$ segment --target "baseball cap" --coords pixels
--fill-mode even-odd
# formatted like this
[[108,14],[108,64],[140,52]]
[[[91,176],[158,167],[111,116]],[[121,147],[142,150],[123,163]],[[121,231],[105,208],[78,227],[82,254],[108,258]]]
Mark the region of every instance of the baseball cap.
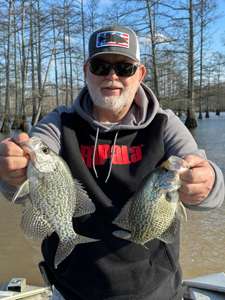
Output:
[[133,30],[130,29],[117,24],[111,24],[113,25],[108,25],[102,28],[95,31],[91,36],[89,40],[88,57],[87,62],[98,55],[103,54],[116,54],[123,55],[137,62],[140,62],[140,50],[138,40],[136,35]]

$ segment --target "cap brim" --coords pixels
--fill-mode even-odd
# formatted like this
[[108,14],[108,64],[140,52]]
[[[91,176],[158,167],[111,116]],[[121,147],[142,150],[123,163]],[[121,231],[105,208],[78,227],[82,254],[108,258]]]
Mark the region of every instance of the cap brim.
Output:
[[129,55],[127,55],[124,53],[113,51],[114,52],[106,51],[104,52],[97,53],[88,58],[86,62],[88,62],[92,59],[98,56],[107,54],[116,55],[124,56],[129,58],[136,62],[137,62],[141,63],[140,62],[136,57]]

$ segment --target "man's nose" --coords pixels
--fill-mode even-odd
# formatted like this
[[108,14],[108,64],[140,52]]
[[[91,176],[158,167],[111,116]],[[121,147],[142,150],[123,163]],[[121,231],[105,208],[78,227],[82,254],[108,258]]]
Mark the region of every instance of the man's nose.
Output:
[[106,77],[106,79],[110,79],[111,81],[113,79],[114,80],[119,78],[119,75],[118,77],[114,69],[111,69],[109,73]]

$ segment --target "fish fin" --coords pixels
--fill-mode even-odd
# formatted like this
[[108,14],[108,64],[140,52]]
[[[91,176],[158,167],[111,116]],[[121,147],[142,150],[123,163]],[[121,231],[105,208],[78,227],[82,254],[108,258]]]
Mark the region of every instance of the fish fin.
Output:
[[149,251],[149,249],[145,244],[141,244],[145,249]]
[[30,182],[28,178],[19,188],[15,194],[14,195],[12,199],[12,203],[14,203],[15,202],[17,198],[25,196],[25,195],[29,194],[30,190],[29,183]]
[[177,229],[177,222],[176,218],[174,218],[171,224],[164,233],[157,237],[157,238],[165,243],[169,244],[174,242],[176,229]]
[[70,254],[74,249],[76,245],[86,243],[94,242],[99,241],[98,239],[94,239],[87,237],[75,234],[72,239],[69,240],[65,242],[59,241],[59,244],[56,253],[54,263],[55,270],[58,266],[67,256],[71,255]]
[[130,230],[130,228],[128,220],[129,211],[130,211],[131,200],[129,200],[124,206],[117,217],[112,221],[112,224],[116,225],[121,228],[126,230]]
[[92,202],[87,193],[82,185],[79,181],[75,179],[74,181],[76,193],[76,202],[75,211],[73,217],[78,217],[95,212],[96,208],[94,203]]
[[20,226],[23,232],[26,236],[26,237],[31,238],[35,237],[40,239],[44,239],[47,235],[49,236],[54,231],[48,223],[48,222],[44,220],[40,213],[37,209],[31,202],[29,198],[26,198],[23,206],[24,206],[22,218]]
[[178,200],[176,209],[176,213],[180,220],[185,221],[187,221],[187,217],[186,210],[184,206],[180,200]]
[[117,230],[119,231],[114,231],[113,234],[115,236],[122,239],[129,240],[131,241],[131,232],[130,232],[123,230]]
[[114,231],[113,234],[115,236],[118,238],[130,241],[140,245],[144,248],[149,251],[149,249],[145,244],[141,244],[137,242],[136,241],[131,239],[132,235],[131,232],[130,232],[123,230],[117,230],[119,231]]

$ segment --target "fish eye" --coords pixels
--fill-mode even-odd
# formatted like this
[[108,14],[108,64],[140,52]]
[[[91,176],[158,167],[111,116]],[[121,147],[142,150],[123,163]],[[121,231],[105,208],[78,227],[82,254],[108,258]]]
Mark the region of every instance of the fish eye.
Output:
[[50,152],[49,148],[46,147],[42,149],[42,152],[45,154],[49,154]]
[[168,171],[169,173],[169,169],[167,167],[163,167],[162,170],[167,173]]

